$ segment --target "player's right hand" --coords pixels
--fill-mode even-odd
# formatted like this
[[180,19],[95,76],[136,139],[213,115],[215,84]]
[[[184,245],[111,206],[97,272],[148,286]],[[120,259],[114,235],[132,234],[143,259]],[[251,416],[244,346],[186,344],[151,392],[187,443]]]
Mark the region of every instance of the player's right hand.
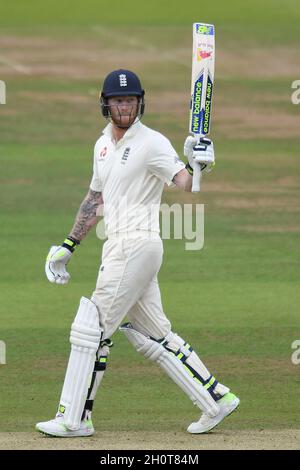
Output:
[[192,157],[196,163],[202,163],[210,165],[214,165],[215,161],[214,151],[214,147],[213,143],[210,139],[206,138],[201,138],[196,144],[193,148],[193,152]]
[[184,143],[184,154],[188,159],[190,167],[194,169],[194,164],[199,163],[202,171],[209,173],[212,169],[215,163],[214,148],[212,141],[206,137],[200,138],[199,142],[194,136],[188,136]]
[[197,142],[197,139],[194,137],[190,135],[185,139],[183,151],[185,157],[186,156],[191,167],[194,168],[193,149]]
[[65,284],[69,282],[70,276],[66,269],[66,266],[72,254],[72,252],[68,249],[63,246],[52,246],[46,259],[45,270],[47,278],[52,283],[61,284]]

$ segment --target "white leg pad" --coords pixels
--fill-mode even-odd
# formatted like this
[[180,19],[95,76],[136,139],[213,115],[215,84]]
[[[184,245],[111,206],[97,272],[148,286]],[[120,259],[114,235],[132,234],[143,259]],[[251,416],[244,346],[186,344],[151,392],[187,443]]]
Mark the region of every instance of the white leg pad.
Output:
[[145,357],[158,363],[160,366],[175,383],[187,394],[194,404],[198,406],[203,411],[212,417],[216,416],[219,413],[220,409],[218,405],[205,388],[194,380],[182,363],[173,353],[165,349],[162,344],[144,335],[136,330],[129,324],[124,324],[120,328],[138,352],[144,355]]
[[64,413],[64,424],[71,430],[75,430],[79,429],[82,415],[88,391],[90,385],[96,357],[97,350],[98,350],[103,330],[100,325],[100,317],[99,312],[95,304],[89,299],[82,297],[80,303],[79,308],[71,328],[70,338],[71,350],[59,406],[59,411]]
[[210,373],[199,357],[193,349],[179,336],[175,333],[171,332],[165,337],[167,344],[167,348],[171,349],[174,352],[179,351],[185,355],[186,359],[185,364],[192,367],[201,377],[203,379],[208,383],[204,386],[208,390],[211,383],[215,383],[213,387],[215,397],[217,393],[217,395],[222,396],[230,391],[230,389],[217,381]]

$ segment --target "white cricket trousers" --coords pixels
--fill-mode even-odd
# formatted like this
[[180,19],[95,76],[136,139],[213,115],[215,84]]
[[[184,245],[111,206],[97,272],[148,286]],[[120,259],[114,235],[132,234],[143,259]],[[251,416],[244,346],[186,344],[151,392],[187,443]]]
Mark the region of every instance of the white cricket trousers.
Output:
[[95,290],[91,298],[96,304],[100,312],[102,326],[104,330],[103,338],[109,338],[117,329],[126,315],[134,328],[144,334],[160,340],[171,331],[171,325],[163,311],[160,292],[157,277],[162,261],[163,253],[163,245],[159,234],[150,234],[144,237],[128,238],[116,237],[110,238],[103,244],[102,260]]

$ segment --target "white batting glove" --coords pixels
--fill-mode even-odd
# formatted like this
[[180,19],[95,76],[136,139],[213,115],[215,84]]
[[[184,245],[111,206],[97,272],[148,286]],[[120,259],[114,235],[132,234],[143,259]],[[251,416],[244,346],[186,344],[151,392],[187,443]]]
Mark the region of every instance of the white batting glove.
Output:
[[201,169],[207,171],[205,172],[210,172],[215,163],[214,150],[213,142],[209,139],[205,137],[200,139],[198,143],[196,138],[192,136],[188,136],[185,141],[184,146],[184,155],[188,158],[189,164],[194,169],[194,162],[200,163]]
[[183,152],[185,157],[187,157],[190,165],[193,169],[194,160],[193,159],[193,148],[196,144],[197,143],[197,139],[194,137],[190,135],[186,138],[186,139],[184,143]]
[[47,257],[45,267],[46,276],[51,283],[64,284],[68,283],[70,278],[70,274],[66,270],[66,266],[72,254],[70,250],[62,246],[52,246]]
[[77,245],[81,245],[79,241],[68,235],[61,246],[52,246],[46,259],[45,270],[47,278],[51,283],[62,284],[68,283],[70,276],[66,269],[66,266],[69,260]]
[[210,139],[206,138],[201,138],[199,142],[193,148],[193,158],[195,162],[201,163],[210,164],[210,165],[215,163],[214,150],[213,142]]

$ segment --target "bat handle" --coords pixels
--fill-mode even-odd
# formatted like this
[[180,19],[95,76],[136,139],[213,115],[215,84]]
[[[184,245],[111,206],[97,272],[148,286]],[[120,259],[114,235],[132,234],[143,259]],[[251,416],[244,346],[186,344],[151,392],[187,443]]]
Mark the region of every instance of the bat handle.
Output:
[[196,162],[194,162],[193,176],[192,185],[192,191],[193,193],[200,192],[200,186],[201,176],[202,176],[200,163]]

